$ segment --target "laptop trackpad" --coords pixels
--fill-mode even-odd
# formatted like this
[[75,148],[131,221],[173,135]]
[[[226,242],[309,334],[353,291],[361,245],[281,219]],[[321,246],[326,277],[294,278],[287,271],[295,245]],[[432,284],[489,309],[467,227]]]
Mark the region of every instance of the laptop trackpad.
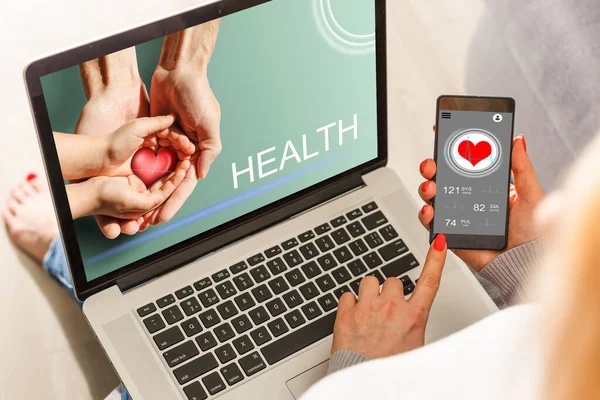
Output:
[[287,381],[286,384],[295,399],[299,399],[301,395],[305,392],[315,383],[325,376],[328,368],[328,360],[320,364]]

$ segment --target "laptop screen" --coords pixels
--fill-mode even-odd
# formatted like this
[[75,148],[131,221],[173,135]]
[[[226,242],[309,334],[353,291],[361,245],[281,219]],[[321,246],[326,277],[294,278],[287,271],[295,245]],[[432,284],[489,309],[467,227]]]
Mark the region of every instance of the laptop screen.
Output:
[[41,82],[87,280],[92,281],[247,214],[378,157],[375,36],[375,1],[358,0],[326,0],[304,1],[275,0],[206,23],[43,76]]

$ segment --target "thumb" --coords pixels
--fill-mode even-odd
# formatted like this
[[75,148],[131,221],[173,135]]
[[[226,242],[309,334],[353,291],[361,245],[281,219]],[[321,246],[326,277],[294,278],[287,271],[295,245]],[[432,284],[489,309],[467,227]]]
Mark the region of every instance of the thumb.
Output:
[[534,204],[538,203],[544,196],[544,191],[539,182],[533,166],[533,164],[527,153],[525,139],[522,134],[513,140],[512,164],[511,168],[513,173],[516,192],[519,196],[521,198],[527,202]]
[[164,115],[166,116],[147,117],[143,118],[139,118],[131,122],[131,128],[133,132],[137,137],[144,138],[155,133],[163,131],[168,128],[172,126],[175,121],[174,115]]

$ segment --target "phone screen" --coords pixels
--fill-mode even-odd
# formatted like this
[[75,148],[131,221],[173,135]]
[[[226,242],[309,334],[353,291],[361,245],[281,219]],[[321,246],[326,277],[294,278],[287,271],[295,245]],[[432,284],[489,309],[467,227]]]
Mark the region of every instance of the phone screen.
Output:
[[[514,114],[509,112],[451,110],[439,108],[437,130],[437,169],[436,180],[437,190],[434,202],[435,214],[433,222],[433,234],[443,233],[449,235],[468,235],[474,242],[478,240],[472,236],[505,236],[507,229],[508,197]],[[465,244],[464,240],[456,242]]]

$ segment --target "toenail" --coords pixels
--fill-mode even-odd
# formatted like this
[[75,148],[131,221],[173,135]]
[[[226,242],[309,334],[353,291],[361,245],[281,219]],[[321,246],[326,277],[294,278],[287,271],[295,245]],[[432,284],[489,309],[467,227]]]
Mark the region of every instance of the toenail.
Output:
[[27,178],[26,176],[27,181],[31,181],[37,178],[37,175],[35,173],[31,173],[27,175]]

